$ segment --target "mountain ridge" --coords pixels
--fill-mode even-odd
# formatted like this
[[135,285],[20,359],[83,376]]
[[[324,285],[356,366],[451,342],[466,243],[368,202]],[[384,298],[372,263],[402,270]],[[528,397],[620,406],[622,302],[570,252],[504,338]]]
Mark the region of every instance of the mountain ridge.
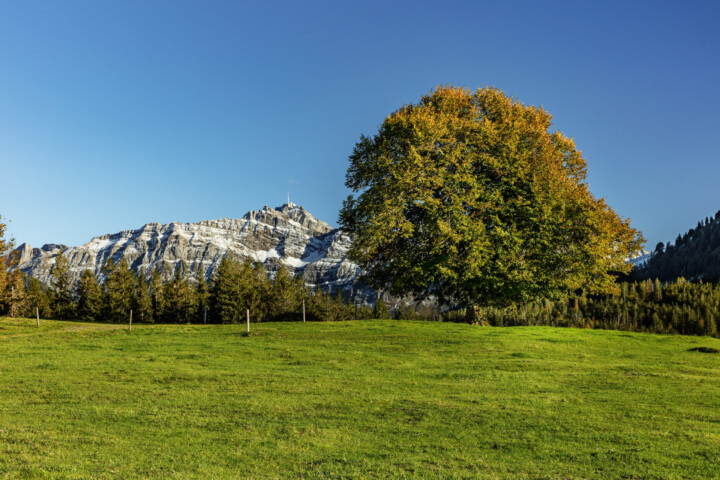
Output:
[[126,258],[131,269],[147,278],[156,268],[164,280],[169,280],[179,268],[182,274],[194,278],[202,266],[207,281],[211,278],[221,259],[226,255],[241,260],[249,259],[254,262],[260,262],[271,277],[281,266],[300,276],[307,287],[333,293],[339,292],[356,303],[369,304],[376,300],[378,293],[360,281],[361,268],[346,257],[352,241],[347,234],[314,217],[303,206],[287,203],[273,209],[265,205],[261,210],[251,210],[238,219],[226,218],[189,223],[173,222],[165,224],[150,222],[137,229],[99,235],[82,245],[73,247],[57,244],[47,244],[38,249],[22,243],[15,251],[19,260],[16,268],[46,284],[50,284],[52,268],[60,252],[68,259],[73,282],[77,281],[84,270],[90,269],[101,280],[105,279],[101,268],[111,257],[116,264],[121,258]]

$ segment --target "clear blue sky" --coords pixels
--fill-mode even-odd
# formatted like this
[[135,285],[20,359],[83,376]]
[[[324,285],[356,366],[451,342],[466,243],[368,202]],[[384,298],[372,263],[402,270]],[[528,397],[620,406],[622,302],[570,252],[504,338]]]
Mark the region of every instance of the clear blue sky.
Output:
[[554,126],[573,138],[588,160],[590,189],[645,233],[650,247],[673,238],[720,209],[720,12],[719,2],[595,1],[460,2],[378,1],[347,2],[133,1],[0,1],[0,213],[18,243],[79,245],[98,235],[139,227],[148,222],[189,222],[242,215],[248,210],[283,204],[289,189],[292,200],[334,226],[347,191],[343,185],[348,156],[361,134],[374,134],[386,115],[446,82],[466,87],[495,86],[527,104],[544,106],[554,117]]

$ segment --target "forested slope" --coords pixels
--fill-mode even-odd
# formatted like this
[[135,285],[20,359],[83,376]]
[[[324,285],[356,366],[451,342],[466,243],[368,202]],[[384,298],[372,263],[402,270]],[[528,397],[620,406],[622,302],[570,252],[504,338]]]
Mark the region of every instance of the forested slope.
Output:
[[674,243],[658,243],[651,257],[645,266],[634,270],[631,275],[633,280],[658,279],[663,282],[673,281],[680,277],[693,281],[700,280],[714,282],[720,280],[720,211],[718,211],[713,218],[708,217],[698,222],[697,226],[689,230],[684,234],[678,235]]

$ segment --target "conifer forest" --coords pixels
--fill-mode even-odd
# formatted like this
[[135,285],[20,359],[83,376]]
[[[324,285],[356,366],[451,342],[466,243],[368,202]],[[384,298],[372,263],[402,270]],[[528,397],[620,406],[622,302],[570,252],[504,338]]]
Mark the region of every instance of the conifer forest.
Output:
[[194,278],[181,275],[182,268],[177,269],[173,280],[163,282],[158,271],[154,270],[149,279],[135,273],[124,259],[115,264],[111,258],[103,268],[104,281],[100,282],[90,270],[85,270],[76,285],[71,285],[67,261],[60,254],[52,275],[52,285],[46,286],[16,270],[9,274],[9,281],[0,304],[0,314],[12,317],[39,317],[64,320],[77,319],[90,322],[101,321],[116,323],[127,323],[132,310],[134,322],[149,323],[244,323],[248,309],[253,322],[303,320],[303,308],[306,321],[333,321],[387,317],[387,311],[353,305],[344,300],[340,294],[331,295],[319,289],[314,292],[307,289],[300,280],[282,268],[271,278],[260,265],[226,258],[222,260],[212,281],[208,285],[201,270]]

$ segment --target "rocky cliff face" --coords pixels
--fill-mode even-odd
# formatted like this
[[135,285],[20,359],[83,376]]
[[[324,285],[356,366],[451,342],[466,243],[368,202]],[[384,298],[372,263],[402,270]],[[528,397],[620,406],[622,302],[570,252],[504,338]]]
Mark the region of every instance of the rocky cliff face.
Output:
[[307,287],[335,293],[338,289],[357,303],[374,303],[377,293],[358,281],[359,267],[345,257],[352,241],[346,234],[315,218],[302,207],[289,203],[275,209],[266,206],[262,210],[249,212],[240,219],[223,219],[194,223],[148,224],[141,228],[98,237],[81,246],[46,245],[39,249],[24,244],[16,249],[20,260],[17,268],[46,284],[50,284],[52,268],[59,253],[69,260],[73,280],[78,280],[83,270],[90,269],[102,280],[102,267],[111,257],[116,263],[124,257],[135,272],[149,277],[153,269],[158,269],[163,279],[170,279],[178,268],[186,275],[194,277],[202,266],[206,279],[210,280],[216,267],[225,255],[242,260],[247,259],[262,262],[268,274],[273,275],[282,265],[302,278]]

